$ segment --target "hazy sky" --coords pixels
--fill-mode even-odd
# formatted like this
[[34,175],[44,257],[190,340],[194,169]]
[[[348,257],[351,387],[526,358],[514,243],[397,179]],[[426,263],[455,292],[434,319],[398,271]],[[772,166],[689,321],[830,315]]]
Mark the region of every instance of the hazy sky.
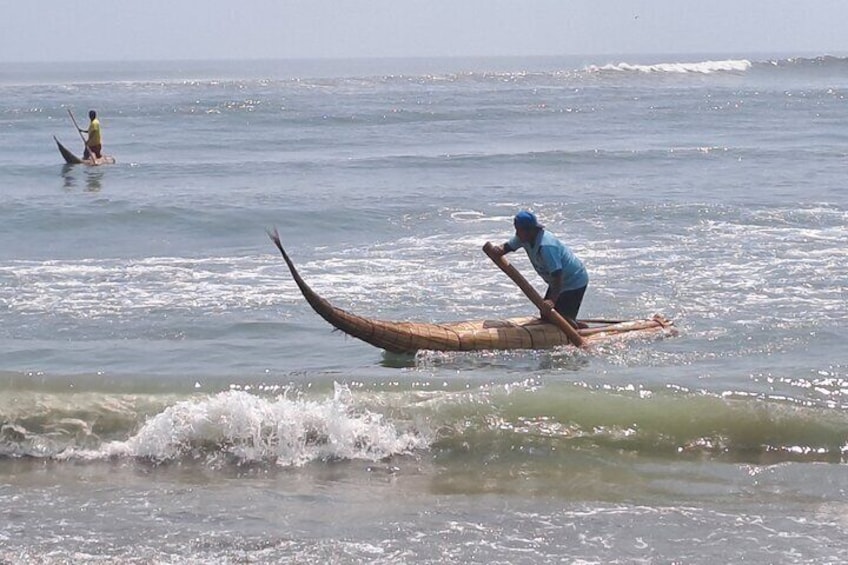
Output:
[[57,0],[4,0],[0,9],[0,61],[69,61],[193,59],[401,57],[508,55],[664,54],[848,54],[848,0],[836,0],[462,0],[111,0],[96,2]]

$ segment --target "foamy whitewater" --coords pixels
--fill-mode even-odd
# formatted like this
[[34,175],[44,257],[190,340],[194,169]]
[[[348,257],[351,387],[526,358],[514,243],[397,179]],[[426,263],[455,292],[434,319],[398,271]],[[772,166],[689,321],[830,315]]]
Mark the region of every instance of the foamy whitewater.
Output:
[[749,70],[752,65],[750,61],[744,59],[738,60],[705,61],[690,63],[663,63],[644,65],[624,63],[614,64],[608,64],[601,66],[591,65],[586,69],[591,72],[606,71],[615,71],[651,73],[694,73],[709,74],[722,71],[727,72],[735,71],[739,72]]
[[[0,563],[836,563],[848,560],[848,346],[847,59],[838,55],[740,56],[579,58],[55,64],[0,66],[0,344]],[[530,315],[534,308],[480,250],[485,241],[500,243],[511,235],[511,217],[529,207],[583,259],[591,276],[581,316],[621,320],[662,314],[675,321],[679,334],[607,343],[594,349],[391,355],[333,330],[304,300],[265,231],[274,227],[311,288],[340,308],[372,318],[434,322]],[[81,154],[68,109],[81,121],[92,107],[101,115],[105,150],[118,164],[91,168],[64,165],[52,136]],[[523,255],[510,259],[541,291],[544,287]]]

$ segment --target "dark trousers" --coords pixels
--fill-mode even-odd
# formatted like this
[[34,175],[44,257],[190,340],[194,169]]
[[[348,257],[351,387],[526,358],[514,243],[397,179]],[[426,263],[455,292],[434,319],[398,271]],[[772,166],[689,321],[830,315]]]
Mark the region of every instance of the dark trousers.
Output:
[[90,158],[92,152],[98,158],[102,158],[101,152],[102,148],[102,145],[95,145],[93,146],[86,146],[85,151],[84,149],[83,159],[87,159]]
[[[580,288],[561,292],[555,303],[555,310],[570,322],[576,322],[577,316],[587,287],[585,286]],[[545,299],[551,299],[546,293]]]

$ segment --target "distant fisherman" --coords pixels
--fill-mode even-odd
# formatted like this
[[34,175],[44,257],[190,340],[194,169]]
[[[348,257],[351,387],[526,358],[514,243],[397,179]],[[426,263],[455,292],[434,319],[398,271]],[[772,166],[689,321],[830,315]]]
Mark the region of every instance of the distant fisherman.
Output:
[[85,150],[83,155],[83,159],[89,159],[92,153],[99,159],[102,158],[102,149],[101,126],[95,110],[91,110],[89,113],[90,122],[87,130],[79,129],[80,132],[88,134]]
[[501,246],[495,248],[495,252],[500,256],[524,248],[535,270],[549,286],[544,297],[544,304],[550,309],[555,309],[574,326],[578,326],[576,320],[589,279],[588,274],[583,264],[571,250],[553,235],[545,230],[543,225],[539,224],[535,215],[528,211],[520,211],[514,218],[515,235]]

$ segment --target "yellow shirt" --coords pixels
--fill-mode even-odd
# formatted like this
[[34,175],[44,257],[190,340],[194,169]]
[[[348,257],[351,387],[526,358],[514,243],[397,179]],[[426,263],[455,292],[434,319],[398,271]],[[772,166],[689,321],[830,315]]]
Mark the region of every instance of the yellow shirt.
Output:
[[87,145],[91,146],[102,145],[101,136],[101,129],[99,119],[95,118],[90,123],[88,129],[88,136]]

